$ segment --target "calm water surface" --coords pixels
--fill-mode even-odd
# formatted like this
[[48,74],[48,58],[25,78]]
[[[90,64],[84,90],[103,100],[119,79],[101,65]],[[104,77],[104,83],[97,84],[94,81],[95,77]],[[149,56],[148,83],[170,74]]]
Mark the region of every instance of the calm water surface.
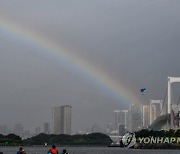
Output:
[[[60,153],[61,154],[62,150],[65,148],[69,153],[70,154],[180,154],[180,150],[149,150],[131,149],[124,149],[116,147],[113,148],[113,147],[57,147]],[[24,147],[25,151],[26,149],[27,154],[47,154],[47,151],[51,148],[49,147]],[[0,152],[3,152],[3,154],[16,154],[17,150],[18,152],[19,147],[0,147]]]

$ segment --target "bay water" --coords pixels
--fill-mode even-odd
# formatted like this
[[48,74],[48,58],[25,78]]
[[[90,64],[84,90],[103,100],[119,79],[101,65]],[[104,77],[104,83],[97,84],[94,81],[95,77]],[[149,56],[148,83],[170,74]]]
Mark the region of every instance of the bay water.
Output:
[[[62,150],[65,149],[66,149],[69,154],[180,154],[180,150],[175,150],[157,149],[128,149],[116,147],[57,147],[58,151],[59,149],[59,154],[61,154]],[[25,150],[27,154],[47,154],[48,150],[52,147],[24,147]],[[0,152],[3,152],[3,154],[16,154],[17,150],[18,152],[19,147],[0,147]]]

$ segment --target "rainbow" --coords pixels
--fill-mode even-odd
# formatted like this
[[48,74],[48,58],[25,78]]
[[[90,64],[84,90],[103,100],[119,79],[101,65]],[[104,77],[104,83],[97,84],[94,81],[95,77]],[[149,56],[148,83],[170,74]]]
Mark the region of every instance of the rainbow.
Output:
[[35,32],[29,31],[22,26],[16,23],[3,18],[0,18],[0,30],[9,33],[14,36],[19,38],[42,49],[41,51],[46,52],[52,56],[54,56],[67,64],[69,64],[81,72],[80,75],[85,74],[85,76],[91,79],[95,82],[100,83],[98,84],[102,86],[100,87],[106,88],[109,92],[120,100],[122,101],[122,100],[127,103],[142,104],[141,102],[135,94],[128,88],[122,83],[115,81],[110,75],[106,74],[101,70],[97,69],[81,58],[77,56],[72,54],[72,52],[68,52],[67,49],[62,48],[59,44],[53,42],[48,40],[44,37]]

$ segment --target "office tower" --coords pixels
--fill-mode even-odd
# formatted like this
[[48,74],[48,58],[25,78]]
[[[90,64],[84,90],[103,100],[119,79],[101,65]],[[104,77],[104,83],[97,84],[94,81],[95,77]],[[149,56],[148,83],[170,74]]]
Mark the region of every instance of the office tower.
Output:
[[118,128],[119,122],[119,115],[120,111],[119,110],[115,110],[113,111],[114,113],[114,130],[118,135],[119,126]]
[[66,106],[57,107],[53,107],[53,124],[54,134],[71,134],[71,115],[72,117],[71,109],[72,107],[68,105],[64,105]]
[[143,105],[143,127],[146,128],[150,125],[150,106],[148,105]]
[[52,113],[53,125],[53,133],[56,134],[61,134],[61,111],[60,113],[61,109],[60,107],[53,107]]
[[50,125],[47,121],[45,124],[44,122],[44,133],[46,134],[50,134]]
[[130,118],[129,116],[130,126],[130,131],[133,132],[141,129],[142,127],[142,107],[141,105],[131,104],[129,107],[129,114]]
[[68,105],[64,105],[66,106],[61,106],[61,133],[64,134],[71,134],[71,115],[72,115],[71,111],[72,107]]
[[17,123],[16,122],[15,127],[14,133],[19,136],[22,137],[23,135],[24,130],[23,126],[19,123]]
[[150,125],[158,116],[162,115],[162,105],[163,101],[161,100],[151,100],[150,103]]
[[129,130],[129,121],[128,110],[121,110],[119,113],[119,124],[124,125],[126,130]]

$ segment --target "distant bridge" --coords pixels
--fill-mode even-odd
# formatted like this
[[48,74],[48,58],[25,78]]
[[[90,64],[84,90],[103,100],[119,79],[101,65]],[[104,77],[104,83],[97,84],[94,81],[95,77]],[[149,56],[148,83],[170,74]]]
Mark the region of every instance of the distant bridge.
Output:
[[[156,118],[153,122],[149,127],[149,129],[156,130],[161,130],[163,127],[167,129],[168,128],[169,130],[169,127],[167,127],[167,124],[170,123],[170,116],[171,118],[170,114],[166,114],[168,115],[162,115]],[[172,117],[173,121],[173,128],[170,129],[175,129],[179,128],[180,124],[180,112],[179,110],[178,114],[172,116],[173,118]]]
[[156,118],[153,122],[149,127],[150,129],[155,130],[161,130],[165,125],[166,127],[166,123],[167,124],[170,117],[169,113],[168,115],[162,115]]
[[172,92],[171,87],[172,85],[170,84],[175,83],[180,83],[180,77],[168,77],[168,87],[167,91],[168,93],[167,110],[165,115],[161,115],[155,119],[149,127],[150,129],[155,130],[159,130],[163,128],[165,125],[166,129],[174,129],[178,127],[179,127],[180,123],[180,110],[178,113],[174,113],[172,106],[173,105],[172,102]]

